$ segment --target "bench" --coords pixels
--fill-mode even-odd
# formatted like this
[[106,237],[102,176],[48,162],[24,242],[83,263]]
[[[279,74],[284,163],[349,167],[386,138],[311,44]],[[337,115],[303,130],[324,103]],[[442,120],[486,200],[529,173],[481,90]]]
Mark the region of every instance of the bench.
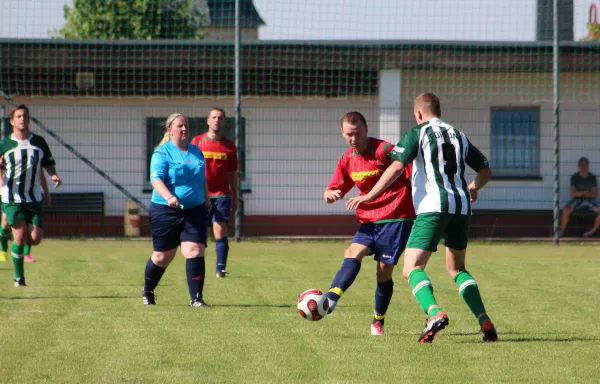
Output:
[[63,215],[67,214],[71,215],[76,214],[91,215],[99,216],[100,220],[100,228],[104,228],[105,207],[104,192],[83,192],[81,193],[51,193],[52,202],[50,206],[44,206],[44,214],[49,216],[58,215]]
[[104,215],[105,207],[104,196],[104,192],[94,192],[90,193],[87,192],[83,193],[51,193],[52,205],[44,207],[44,212],[48,214],[63,213],[95,213]]

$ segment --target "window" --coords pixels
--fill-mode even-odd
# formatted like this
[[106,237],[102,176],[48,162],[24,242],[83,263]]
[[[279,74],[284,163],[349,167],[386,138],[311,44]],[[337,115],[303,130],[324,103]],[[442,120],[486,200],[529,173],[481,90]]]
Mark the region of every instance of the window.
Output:
[[[150,188],[149,180],[150,172],[150,161],[154,149],[163,138],[165,131],[165,122],[168,117],[151,117],[146,119],[146,127],[147,131],[146,144],[146,153],[147,163],[145,179],[146,189]],[[194,137],[207,131],[206,117],[188,117],[190,131],[188,136],[190,141]],[[235,142],[235,118],[225,118],[224,136]],[[241,171],[243,180],[245,172],[245,164],[243,155],[238,149],[238,165]],[[245,132],[245,119],[242,117],[241,126],[242,132]],[[243,148],[245,143],[245,135],[242,135],[242,142],[240,146]]]
[[492,128],[491,133],[491,145],[492,159],[491,163],[495,177],[506,178],[540,178],[539,159],[539,108],[492,108],[491,113]]

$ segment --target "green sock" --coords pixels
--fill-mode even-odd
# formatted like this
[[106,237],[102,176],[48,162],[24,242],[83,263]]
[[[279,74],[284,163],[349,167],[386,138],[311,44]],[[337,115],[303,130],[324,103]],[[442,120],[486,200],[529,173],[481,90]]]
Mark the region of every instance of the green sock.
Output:
[[11,232],[11,230],[10,229],[6,230],[5,229],[0,227],[0,247],[2,251],[7,252],[8,250],[8,243]]
[[480,325],[489,318],[486,313],[485,307],[484,307],[476,281],[466,270],[465,270],[458,273],[454,278],[455,282],[459,288],[459,293],[462,297],[472,312],[478,319]]
[[[414,295],[422,309],[430,318],[438,314],[441,310],[438,305],[434,296],[431,282],[424,270],[420,268],[416,268],[410,273],[408,281]],[[437,306],[433,308],[428,313],[427,310],[433,305]]]
[[23,247],[13,243],[12,246],[12,256],[14,267],[14,275],[17,280],[24,277],[24,260]]
[[25,244],[23,250],[23,254],[26,255],[30,255],[31,247],[31,245],[29,244]]

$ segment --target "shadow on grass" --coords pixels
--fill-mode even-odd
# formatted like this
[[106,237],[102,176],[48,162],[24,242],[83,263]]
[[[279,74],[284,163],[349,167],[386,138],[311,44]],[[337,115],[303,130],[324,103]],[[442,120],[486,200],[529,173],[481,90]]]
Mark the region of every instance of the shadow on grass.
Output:
[[107,295],[99,295],[97,296],[40,296],[22,297],[18,296],[14,297],[4,297],[0,296],[0,300],[33,300],[56,299],[134,299],[138,297],[127,296]]
[[296,305],[284,304],[218,304],[216,305],[212,305],[213,307],[218,308],[228,307],[239,308],[296,308]]

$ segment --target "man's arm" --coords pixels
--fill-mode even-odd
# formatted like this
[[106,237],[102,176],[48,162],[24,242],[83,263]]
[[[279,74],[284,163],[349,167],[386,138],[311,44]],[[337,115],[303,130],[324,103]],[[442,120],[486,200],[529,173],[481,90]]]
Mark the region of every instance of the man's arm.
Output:
[[597,197],[597,187],[593,187],[591,190],[587,191],[583,191],[583,193],[582,197],[588,198],[591,199],[596,199]]
[[232,200],[231,209],[234,214],[237,210],[238,196],[238,190],[239,180],[237,170],[236,171],[232,171],[227,173],[228,180],[232,193]]
[[57,188],[61,185],[62,182],[61,179],[57,173],[56,168],[55,170],[55,165],[49,165],[51,166],[44,167],[44,168],[51,178],[54,183],[54,187]]
[[354,186],[354,182],[347,173],[345,165],[346,164],[344,156],[342,156],[337,163],[335,172],[324,193],[324,199],[326,203],[331,204],[343,198]]
[[377,197],[386,189],[403,173],[405,168],[404,164],[398,161],[393,161],[380,178],[374,187],[367,194],[349,199],[346,204],[347,209],[350,210],[354,209],[362,203],[371,201]]
[[44,201],[47,206],[51,205],[51,197],[48,188],[48,186],[45,174],[43,170],[40,170],[40,182],[44,195]]
[[486,167],[478,170],[475,178],[469,185],[469,189],[471,196],[471,201],[474,202],[478,199],[478,191],[484,187],[488,182],[488,181],[492,179],[492,171],[490,167]]
[[417,157],[419,145],[419,141],[420,129],[413,128],[405,134],[395,147],[386,155],[391,159],[391,163],[386,169],[379,179],[375,186],[367,194],[350,199],[346,204],[347,210],[355,209],[362,203],[371,201],[377,197],[397,179],[405,170],[405,164],[409,164]]

